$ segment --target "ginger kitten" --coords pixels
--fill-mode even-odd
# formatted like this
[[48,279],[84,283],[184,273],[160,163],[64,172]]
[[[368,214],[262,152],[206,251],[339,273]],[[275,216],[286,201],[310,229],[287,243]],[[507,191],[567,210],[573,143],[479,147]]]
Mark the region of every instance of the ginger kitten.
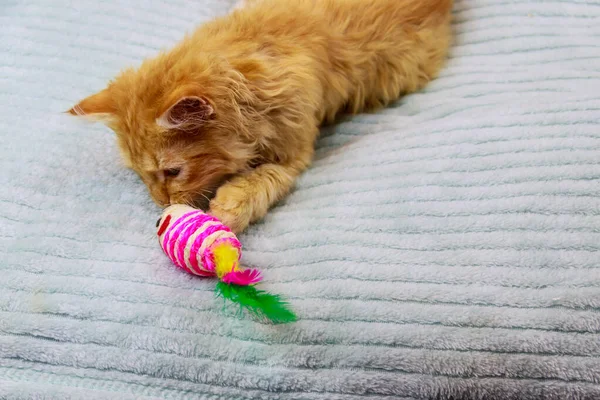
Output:
[[160,205],[183,203],[199,205],[216,191],[208,210],[236,232],[244,230],[250,223],[263,217],[271,206],[289,192],[299,174],[310,165],[320,124],[333,121],[339,113],[355,113],[383,106],[402,95],[419,89],[436,75],[444,62],[451,36],[450,24],[451,0],[249,0],[245,6],[203,25],[171,50],[146,61],[137,69],[126,69],[102,91],[83,100],[69,111],[72,115],[82,115],[103,121],[116,132],[118,143],[126,164],[137,172],[148,188],[153,199]]

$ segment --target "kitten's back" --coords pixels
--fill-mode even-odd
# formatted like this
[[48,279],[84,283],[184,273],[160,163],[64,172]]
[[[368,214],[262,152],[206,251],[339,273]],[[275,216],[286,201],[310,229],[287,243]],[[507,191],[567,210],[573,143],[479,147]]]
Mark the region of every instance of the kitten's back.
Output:
[[418,90],[436,75],[443,64],[451,38],[450,25],[451,0],[288,0],[256,0],[249,4],[247,9],[236,13],[231,21],[244,36],[239,38],[238,47],[242,41],[251,42],[248,49],[257,46],[263,53],[273,57],[271,66],[281,76],[283,72],[305,78],[304,82],[290,82],[288,84],[309,85],[317,98],[307,99],[308,104],[313,104],[320,120],[332,121],[340,110],[357,112],[386,105],[402,94]]

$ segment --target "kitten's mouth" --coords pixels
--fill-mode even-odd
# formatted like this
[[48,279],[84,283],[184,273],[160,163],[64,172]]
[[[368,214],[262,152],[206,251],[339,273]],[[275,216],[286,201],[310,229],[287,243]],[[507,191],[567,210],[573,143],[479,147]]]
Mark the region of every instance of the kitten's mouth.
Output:
[[171,205],[178,204],[182,204],[198,209],[202,210],[206,212],[209,208],[210,202],[214,196],[214,190],[209,191],[207,190],[203,190],[200,195],[196,193],[192,194],[188,193],[183,193],[177,196],[173,196],[170,203],[163,206],[165,208]]
[[206,212],[208,211],[210,206],[210,202],[214,197],[218,189],[231,178],[235,175],[233,174],[225,176],[216,183],[204,189],[200,192],[196,193],[186,204],[198,209],[200,209]]
[[163,205],[164,208],[174,204],[184,204],[194,208],[202,210],[206,212],[210,209],[210,202],[214,197],[218,189],[225,183],[235,175],[233,173],[225,176],[215,183],[209,186],[207,186],[201,189],[185,191],[176,193],[171,196],[170,204]]
[[201,209],[202,211],[207,212],[209,208],[210,204],[210,200],[214,197],[214,194],[213,194],[207,198],[203,197],[198,197],[192,200],[189,205],[197,209]]

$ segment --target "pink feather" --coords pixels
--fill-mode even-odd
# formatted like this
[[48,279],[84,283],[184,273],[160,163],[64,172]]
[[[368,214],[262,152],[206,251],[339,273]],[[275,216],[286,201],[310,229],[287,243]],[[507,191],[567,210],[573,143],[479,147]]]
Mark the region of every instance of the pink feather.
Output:
[[237,271],[233,271],[226,274],[221,279],[224,283],[245,286],[251,285],[257,283],[263,279],[259,270],[253,269],[247,269],[245,270]]

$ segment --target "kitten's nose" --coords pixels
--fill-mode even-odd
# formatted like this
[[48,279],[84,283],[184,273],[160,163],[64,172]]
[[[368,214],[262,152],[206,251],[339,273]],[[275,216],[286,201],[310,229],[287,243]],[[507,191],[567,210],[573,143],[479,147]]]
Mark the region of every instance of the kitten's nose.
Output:
[[151,196],[154,201],[158,206],[162,207],[166,207],[170,205],[171,204],[170,197],[168,194],[157,190],[152,190],[151,192]]
[[171,205],[170,202],[166,201],[165,201],[162,199],[156,198],[158,197],[153,197],[154,202],[160,207],[163,208],[169,207],[167,206]]

